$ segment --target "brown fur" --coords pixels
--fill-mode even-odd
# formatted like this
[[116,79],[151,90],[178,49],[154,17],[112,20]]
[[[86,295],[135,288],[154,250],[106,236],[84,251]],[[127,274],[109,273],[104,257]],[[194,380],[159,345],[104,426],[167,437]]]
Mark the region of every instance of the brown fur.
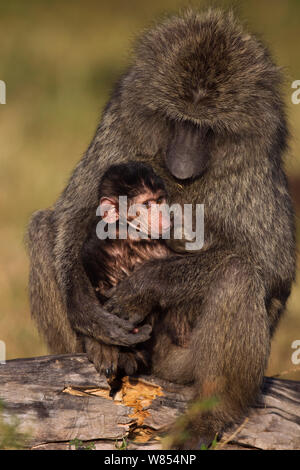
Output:
[[[144,241],[114,240],[102,240],[98,246],[97,258],[101,261],[101,268],[103,275],[100,274],[95,290],[100,294],[102,300],[107,299],[105,295],[106,291],[115,286],[126,277],[145,262],[154,259],[164,258],[170,254],[170,252],[164,243],[158,240]],[[88,257],[93,255],[89,252]]]
[[[196,416],[189,422],[190,439],[184,443],[174,440],[174,446],[192,448],[211,439],[220,431],[239,417],[257,397],[268,358],[271,337],[288,298],[295,273],[295,240],[293,211],[283,166],[283,154],[287,145],[287,127],[280,91],[281,75],[263,44],[244,30],[231,13],[210,10],[201,14],[193,12],[169,19],[146,33],[138,42],[132,64],[116,87],[92,142],[51,213],[46,210],[34,215],[29,228],[29,239],[31,262],[31,301],[33,315],[54,351],[73,352],[79,333],[93,341],[93,352],[89,354],[96,365],[102,362],[100,340],[110,344],[131,345],[149,338],[149,331],[141,329],[139,336],[131,335],[132,323],[124,319],[132,310],[139,319],[157,304],[169,310],[170,314],[160,318],[152,333],[153,351],[151,372],[169,380],[194,384],[195,398],[202,399],[211,389],[219,397],[219,405],[206,413],[204,417]],[[107,163],[126,161],[126,156],[147,161],[167,183],[171,202],[205,204],[205,246],[200,254],[149,261],[119,284],[104,309],[100,307],[80,262],[80,250],[91,225],[97,202],[97,183]],[[192,162],[199,172],[179,185],[166,166],[171,149],[177,159],[175,140],[189,133],[203,143],[198,152],[202,163]],[[179,348],[173,344],[168,327],[183,314],[189,316],[194,324],[189,348]],[[192,151],[186,150],[186,155],[196,157],[195,146],[191,138]]]

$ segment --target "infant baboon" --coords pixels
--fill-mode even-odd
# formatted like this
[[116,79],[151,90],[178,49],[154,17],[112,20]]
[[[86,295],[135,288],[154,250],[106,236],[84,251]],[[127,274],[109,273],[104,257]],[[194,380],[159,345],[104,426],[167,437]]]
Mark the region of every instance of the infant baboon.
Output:
[[[165,186],[162,179],[156,175],[151,166],[140,162],[129,162],[109,167],[102,177],[99,187],[99,193],[100,209],[102,213],[102,220],[107,224],[115,224],[115,231],[111,233],[115,239],[109,237],[109,232],[97,234],[97,227],[93,227],[82,249],[82,261],[88,276],[97,293],[99,299],[103,304],[107,299],[105,294],[110,288],[115,286],[135,269],[147,260],[166,257],[170,252],[165,242],[162,238],[163,233],[171,227],[168,214],[159,210],[159,205],[166,204],[167,196]],[[126,211],[123,222],[120,217],[119,197],[126,197]],[[120,232],[123,228],[123,238],[120,238]],[[137,208],[133,213],[132,208]],[[153,226],[157,223],[157,227]]]
[[[130,162],[110,166],[100,180],[98,198],[100,202],[101,220],[106,224],[115,224],[111,234],[114,238],[109,238],[109,232],[104,232],[104,224],[100,235],[97,231],[98,219],[94,224],[82,248],[82,263],[99,300],[103,304],[108,299],[107,292],[144,263],[149,260],[165,258],[175,253],[166,244],[163,235],[171,235],[171,223],[168,211],[162,211],[161,206],[167,202],[167,193],[163,180],[155,173],[150,165],[140,162]],[[128,374],[136,372],[137,365],[146,366],[152,343],[147,342],[135,348],[127,349],[123,348],[119,350],[120,361],[119,366]],[[185,346],[188,341],[189,327],[185,315],[174,321],[172,341],[179,346]],[[116,368],[119,357],[115,356],[116,362],[109,364],[104,361],[100,370],[105,373],[108,377],[117,372]],[[158,312],[163,313],[158,306],[155,312],[147,316],[147,324],[153,325]],[[122,220],[120,212],[120,197],[126,197],[126,205]],[[135,318],[132,312],[128,312],[128,319],[139,323],[140,313],[135,311]],[[134,354],[123,356],[125,352]],[[123,229],[122,239],[119,235]],[[137,332],[138,328],[132,330]]]

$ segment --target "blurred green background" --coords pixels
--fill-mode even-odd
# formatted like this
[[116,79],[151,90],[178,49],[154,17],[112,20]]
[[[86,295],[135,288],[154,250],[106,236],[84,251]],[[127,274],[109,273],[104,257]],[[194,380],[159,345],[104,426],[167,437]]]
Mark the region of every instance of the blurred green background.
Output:
[[[6,342],[8,359],[46,354],[46,348],[30,318],[27,294],[28,262],[23,243],[25,228],[31,213],[37,209],[51,206],[63,188],[75,164],[86,150],[114,82],[127,64],[132,40],[141,30],[163,15],[191,5],[200,6],[201,2],[169,0],[113,0],[107,1],[85,0],[15,0],[7,1],[0,0],[0,79],[5,81],[7,86],[7,104],[0,107],[0,339]],[[249,0],[234,3],[251,30],[262,36],[271,49],[277,62],[285,68],[286,82],[284,90],[292,132],[291,147],[287,159],[287,167],[298,214],[300,210],[300,106],[291,104],[291,82],[300,78],[299,32],[300,28],[300,0]],[[291,361],[291,343],[300,337],[300,287],[296,283],[285,315],[274,338],[268,372],[271,375],[295,368]],[[286,377],[300,380],[300,372],[290,372]],[[229,5],[227,1],[215,1],[214,5]]]

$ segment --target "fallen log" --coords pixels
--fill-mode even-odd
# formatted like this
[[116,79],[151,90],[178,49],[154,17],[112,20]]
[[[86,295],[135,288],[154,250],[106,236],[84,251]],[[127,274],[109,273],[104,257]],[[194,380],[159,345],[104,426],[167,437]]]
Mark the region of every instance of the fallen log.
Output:
[[[160,434],[184,411],[191,396],[191,388],[148,376],[141,376],[137,378],[124,378],[120,391],[112,398],[105,377],[99,376],[84,354],[51,356],[11,360],[0,366],[0,399],[4,401],[3,418],[8,422],[16,416],[19,422],[19,430],[29,435],[28,447],[32,449],[67,449],[74,448],[74,440],[87,447],[91,442],[94,449],[116,449],[123,443],[127,449],[161,449]],[[251,408],[245,420],[225,433],[216,449],[300,449],[300,382],[270,378],[265,378],[261,396],[256,405]]]

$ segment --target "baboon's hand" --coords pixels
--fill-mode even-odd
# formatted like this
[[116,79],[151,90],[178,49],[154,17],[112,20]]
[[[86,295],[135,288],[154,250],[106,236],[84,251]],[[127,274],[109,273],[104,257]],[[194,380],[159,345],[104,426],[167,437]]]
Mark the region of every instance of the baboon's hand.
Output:
[[84,340],[85,350],[87,354],[89,360],[94,364],[96,369],[100,374],[104,374],[107,378],[111,378],[116,374],[118,365],[118,359],[119,351],[118,347],[114,346],[110,346],[99,342],[93,338],[89,337],[85,337]]
[[[115,287],[105,294],[109,299],[104,305],[104,309],[122,319],[124,319],[137,325],[143,321],[153,310],[157,303],[151,287],[151,282],[143,283],[136,283],[131,280],[135,273],[129,278],[125,279]],[[139,332],[145,327],[139,327]]]
[[118,369],[122,371],[126,375],[130,376],[133,375],[142,369],[144,370],[148,367],[149,363],[149,355],[147,350],[124,351],[120,351],[119,354],[118,365]]
[[128,321],[109,312],[101,305],[97,299],[93,297],[89,297],[86,293],[78,288],[74,296],[70,299],[69,306],[69,316],[73,329],[82,335],[94,338],[95,340],[108,345],[124,346],[127,347],[149,340],[152,328],[148,325],[144,325],[138,328],[137,332],[133,331],[136,325],[132,320]]
[[135,354],[132,352],[120,352],[119,356],[118,365],[119,370],[124,374],[130,376],[134,375],[138,371],[138,367],[139,363],[137,358]]
[[144,325],[138,328],[138,332],[133,332],[135,326],[134,322],[125,320],[118,317],[109,313],[102,311],[100,319],[101,319],[101,326],[100,331],[96,332],[96,327],[94,332],[91,332],[94,338],[109,345],[131,346],[141,342],[145,342],[149,339],[152,328],[150,325]]

